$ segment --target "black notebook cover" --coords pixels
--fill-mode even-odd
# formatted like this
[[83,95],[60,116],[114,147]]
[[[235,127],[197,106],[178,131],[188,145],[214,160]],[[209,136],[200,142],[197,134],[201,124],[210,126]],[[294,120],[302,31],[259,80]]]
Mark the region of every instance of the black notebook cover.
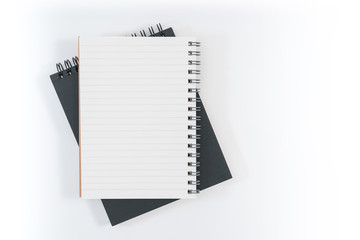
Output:
[[[204,107],[200,99],[199,106],[202,108],[198,115],[201,116],[201,129],[197,132],[202,136],[198,141],[201,145],[198,151],[201,156],[196,160],[200,162],[198,169],[201,175],[197,178],[201,181],[197,189],[202,190],[232,178],[231,174],[224,157]],[[73,132],[77,141],[79,136],[78,93],[78,81],[77,66],[73,66],[50,76],[52,82]],[[113,226],[120,223],[150,211],[170,203],[179,199],[101,199],[110,221]],[[169,28],[155,33],[151,33],[151,36],[175,36],[173,29]]]

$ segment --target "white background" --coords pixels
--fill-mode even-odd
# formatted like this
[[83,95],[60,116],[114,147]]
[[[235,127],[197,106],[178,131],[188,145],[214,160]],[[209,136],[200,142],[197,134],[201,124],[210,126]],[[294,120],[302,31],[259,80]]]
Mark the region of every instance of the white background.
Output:
[[[0,221],[2,239],[278,239],[360,239],[360,109],[360,8],[356,1],[218,1],[184,1],[173,3],[163,1],[115,1],[79,2],[65,1],[50,2],[10,1],[0,9],[1,39],[1,82],[0,93],[1,120]],[[111,228],[100,200],[78,199],[78,147],[49,78],[55,70],[55,63],[77,55],[77,35],[125,35],[159,22],[165,27],[172,26],[178,36],[197,36],[202,43],[202,98],[233,175],[233,179],[202,192],[196,200],[179,201]]]

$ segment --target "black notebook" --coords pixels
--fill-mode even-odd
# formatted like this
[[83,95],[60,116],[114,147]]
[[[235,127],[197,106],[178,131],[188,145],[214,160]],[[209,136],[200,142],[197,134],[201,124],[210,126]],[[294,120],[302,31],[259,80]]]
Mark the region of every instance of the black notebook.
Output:
[[[201,172],[199,177],[200,183],[197,189],[202,190],[227,180],[232,177],[221,150],[201,100],[197,104],[202,108],[198,115],[201,116],[201,129],[196,134],[201,138],[197,141],[202,145],[199,150],[200,156],[197,161],[201,163],[198,169]],[[78,59],[73,57],[73,61],[66,60],[64,64],[57,64],[58,73],[54,74],[50,76],[55,89],[77,141],[79,141],[79,124],[78,91]],[[112,226],[115,225],[177,200],[178,199],[101,199]],[[171,27],[163,30],[159,24],[157,34],[151,27],[149,30],[149,36],[155,36],[174,37],[175,35]],[[146,32],[142,31],[139,36],[146,36]],[[198,99],[201,96],[197,95]],[[137,36],[135,33],[133,36]]]

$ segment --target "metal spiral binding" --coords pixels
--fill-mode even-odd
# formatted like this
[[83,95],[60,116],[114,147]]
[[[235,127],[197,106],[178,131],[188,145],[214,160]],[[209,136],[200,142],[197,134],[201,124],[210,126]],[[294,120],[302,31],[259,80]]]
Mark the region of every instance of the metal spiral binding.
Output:
[[197,134],[189,134],[188,137],[188,139],[197,139],[197,140],[201,138],[201,135]]
[[[189,77],[188,80],[188,84],[196,84],[188,87],[188,93],[190,94],[188,98],[188,102],[190,106],[188,106],[188,112],[195,114],[187,116],[189,121],[188,128],[189,131],[194,131],[194,134],[188,134],[188,139],[193,140],[197,140],[201,137],[198,131],[201,130],[201,126],[197,124],[202,118],[195,113],[199,112],[201,109],[197,103],[201,101],[199,97],[196,94],[201,90],[195,86],[200,83],[200,79],[198,78],[201,73],[196,67],[202,63],[195,57],[200,56],[200,51],[198,51],[198,47],[200,47],[200,42],[188,42],[188,46],[191,47],[188,52],[189,59],[188,62],[189,68],[187,71]],[[195,152],[188,152],[188,159],[194,159],[188,162],[188,168],[194,168],[195,170],[188,170],[188,176],[192,177],[192,179],[188,181],[188,185],[200,185],[200,181],[195,178],[200,176],[200,172],[195,169],[200,166],[200,162],[196,161],[195,159],[200,158],[200,153],[196,150],[200,148],[200,144],[193,141],[187,144],[187,148]],[[188,190],[188,194],[196,194],[200,191],[196,189],[190,189],[192,190]],[[192,76],[196,76],[195,78]]]
[[64,61],[64,64],[60,63],[58,63],[57,62],[56,67],[58,74],[59,78],[64,78],[64,74],[71,75],[73,74],[73,70],[76,70],[74,71],[78,72],[78,56],[77,58],[76,56],[72,58],[72,64],[70,60],[68,60],[68,59]]
[[200,98],[188,98],[188,102],[200,102]]
[[200,176],[200,172],[198,171],[188,171],[188,176]]
[[188,79],[188,83],[196,84],[200,83],[200,79]]
[[201,43],[199,42],[191,42],[191,40],[188,44],[189,46],[193,46],[200,47]]
[[188,116],[188,120],[200,121],[201,120],[201,116]]
[[63,74],[64,68],[62,64],[61,63],[57,63],[56,66],[57,71],[59,74],[59,78],[63,78]]
[[188,65],[200,65],[200,61],[193,60],[189,60],[188,63]]
[[198,88],[188,88],[188,92],[190,93],[195,92],[200,92],[200,89]]
[[188,190],[188,194],[198,194],[201,192],[198,190]]
[[[156,26],[158,30],[157,34],[152,26],[148,27],[148,30],[149,36],[152,36],[156,34],[157,36],[161,36],[164,37],[165,35],[164,31],[160,23],[156,24]],[[147,37],[146,31],[145,30],[141,30],[139,36],[143,37]],[[137,33],[132,33],[134,34],[131,34],[132,37],[138,37]]]
[[72,74],[71,67],[72,69],[72,65],[70,61],[69,60],[65,60],[64,63],[66,70],[67,74],[70,75]]
[[77,56],[76,56],[72,58],[72,60],[77,72],[78,72],[78,68],[79,60]]
[[188,111],[199,111],[202,109],[199,107],[188,107]]
[[188,144],[188,148],[200,148],[200,144]]
[[188,181],[188,184],[191,185],[200,185],[200,181],[198,180],[196,181]]
[[188,56],[200,56],[200,51],[188,51]]
[[201,126],[199,125],[188,125],[188,129],[191,130],[201,130]]
[[189,161],[188,166],[199,167],[200,166],[200,162],[190,162]]

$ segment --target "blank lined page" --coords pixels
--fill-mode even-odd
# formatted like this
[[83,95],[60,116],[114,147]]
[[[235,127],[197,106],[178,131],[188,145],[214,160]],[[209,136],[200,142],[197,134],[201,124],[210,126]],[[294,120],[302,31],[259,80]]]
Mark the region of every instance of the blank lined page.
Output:
[[189,183],[196,182],[196,176],[189,176],[196,173],[196,167],[189,166],[189,162],[196,162],[196,157],[191,157],[196,154],[196,140],[189,138],[197,132],[189,127],[197,123],[188,116],[195,116],[195,104],[196,93],[188,90],[197,86],[188,82],[195,77],[190,70],[195,70],[197,65],[188,65],[197,58],[192,52],[199,50],[194,46],[190,46],[188,42],[195,40],[187,38],[140,38],[118,37],[79,37],[79,76],[80,176],[80,197],[88,198],[194,198],[196,194],[189,194],[189,190],[196,190],[196,186]]

